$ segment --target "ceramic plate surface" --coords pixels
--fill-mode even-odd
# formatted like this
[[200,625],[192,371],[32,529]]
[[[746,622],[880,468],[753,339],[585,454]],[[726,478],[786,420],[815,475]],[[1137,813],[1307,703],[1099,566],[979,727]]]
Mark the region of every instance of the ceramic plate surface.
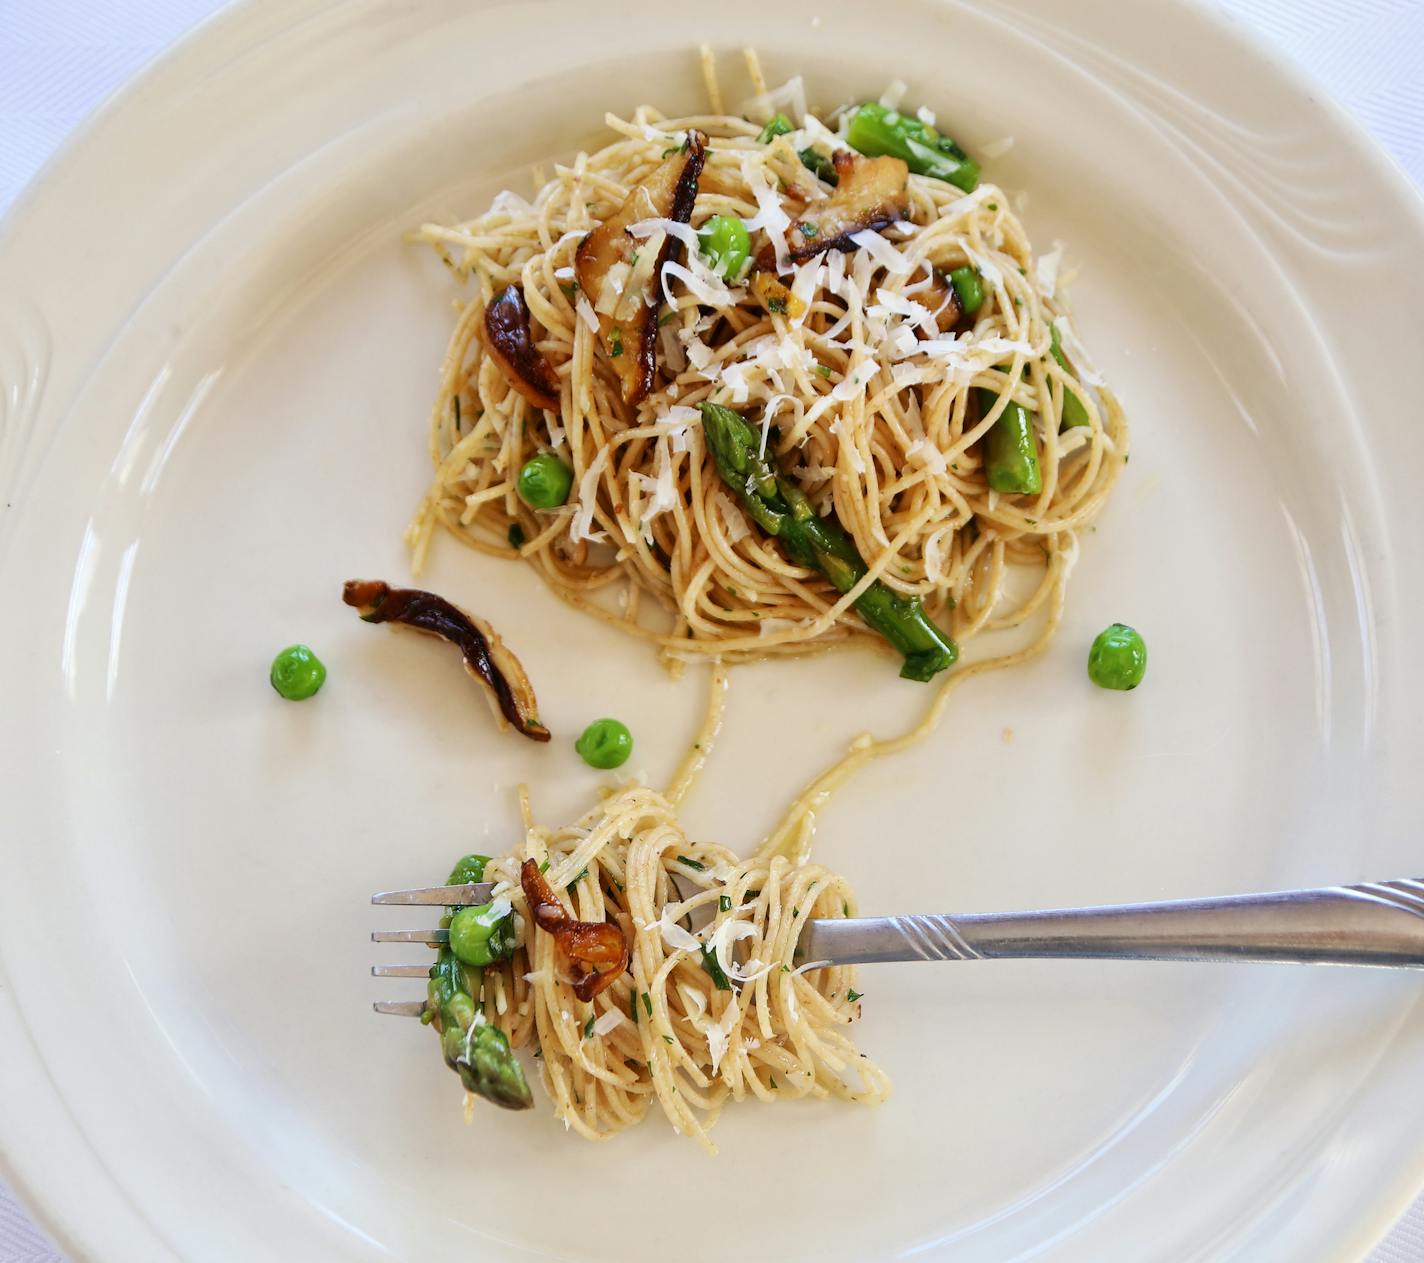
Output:
[[[513,842],[520,780],[550,824],[572,818],[600,784],[569,740],[594,715],[619,714],[638,736],[632,768],[664,782],[701,716],[701,673],[671,682],[642,647],[566,609],[524,569],[439,543],[427,584],[491,617],[523,656],[557,740],[545,749],[499,734],[440,646],[363,626],[338,600],[344,578],[407,575],[400,534],[426,482],[425,415],[452,315],[448,277],[400,234],[421,218],[473,213],[501,186],[528,190],[528,165],[597,142],[605,109],[700,107],[696,43],[720,47],[731,96],[746,93],[735,50],[754,42],[774,79],[800,71],[823,108],[902,79],[972,151],[1012,135],[990,178],[1030,196],[1024,219],[1041,250],[1061,238],[1078,268],[1075,322],[1133,418],[1132,462],[1073,575],[1062,636],[1039,662],[966,685],[934,739],[865,771],[821,816],[820,859],[852,876],[867,911],[985,910],[1194,895],[1418,875],[1422,582],[1417,410],[1399,375],[1424,343],[1424,220],[1402,180],[1351,125],[1217,18],[1181,4],[848,4],[319,3],[239,6],[208,24],[113,103],[60,157],[0,231],[0,559],[4,814],[0,875],[0,1126],[9,1175],[74,1254],[116,1260],[754,1258],[1357,1259],[1424,1182],[1418,1073],[1424,1042],[1417,978],[1370,972],[1060,963],[867,968],[861,1044],[895,1076],[894,1099],[878,1111],[809,1103],[727,1109],[713,1161],[657,1118],[603,1146],[568,1137],[546,1109],[514,1117],[481,1107],[470,1129],[428,1031],[371,1014],[372,979],[370,891],[438,880],[456,854]],[[752,848],[796,787],[863,731],[901,731],[927,696],[859,650],[735,671],[724,741],[685,814],[692,833]],[[1146,686],[1130,696],[1093,690],[1083,668],[1091,636],[1116,619],[1143,629],[1153,655]],[[318,647],[331,678],[315,703],[282,704],[265,681],[272,652],[297,639]]]

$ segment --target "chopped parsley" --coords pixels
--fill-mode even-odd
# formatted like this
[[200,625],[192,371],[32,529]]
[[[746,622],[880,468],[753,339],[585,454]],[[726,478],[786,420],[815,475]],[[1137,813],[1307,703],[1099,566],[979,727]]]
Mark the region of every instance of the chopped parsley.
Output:
[[781,967],[781,972],[790,972],[790,966],[784,963]]
[[706,865],[696,860],[679,854],[676,858],[677,862],[697,871],[705,871]]
[[657,318],[657,326],[660,328],[667,324],[673,317],[675,313],[670,310],[665,312]]
[[786,301],[782,298],[773,296],[768,298],[766,302],[767,311],[773,314],[784,314],[787,309]]
[[822,364],[817,364],[814,371],[823,377],[828,379],[831,375],[831,370],[829,366]]
[[857,1002],[862,998],[862,994],[852,989],[847,991],[847,999],[851,1002]]
[[675,1042],[673,1038],[667,1035],[663,1035],[662,1037],[665,1042],[670,1045]]
[[565,891],[572,891],[578,884],[581,880],[589,874],[589,869],[586,865],[573,879],[566,884]]
[[526,541],[526,537],[522,525],[516,522],[510,525],[507,536],[510,546],[516,549],[522,548]]
[[548,871],[551,862],[549,858],[546,858],[541,864],[539,868],[540,873],[544,873]]
[[636,1026],[638,1022],[637,998],[636,993],[630,993],[629,1008],[629,1015],[632,1022]]
[[814,224],[803,222],[798,225],[799,230],[805,238],[812,239],[818,236],[818,229]]
[[651,998],[649,993],[643,991],[642,996],[643,1006],[648,1017],[651,1018],[653,1014],[653,1008]]
[[718,899],[719,911],[726,912],[731,910],[732,904],[730,896],[722,895]]
[[712,948],[704,946],[702,950],[702,966],[711,978],[717,990],[730,992],[732,988],[731,982],[721,967],[715,952]]
[[616,326],[611,331],[609,342],[609,349],[608,353],[611,358],[621,356],[623,352],[622,332],[620,327]]
[[574,300],[579,288],[577,281],[560,282],[559,287],[569,301]]
[[595,1023],[595,1017],[591,1012],[584,1026],[583,1031],[584,1040],[590,1038],[593,1034]]
[[639,256],[640,250],[634,249],[631,254],[628,261],[630,267],[635,266]]

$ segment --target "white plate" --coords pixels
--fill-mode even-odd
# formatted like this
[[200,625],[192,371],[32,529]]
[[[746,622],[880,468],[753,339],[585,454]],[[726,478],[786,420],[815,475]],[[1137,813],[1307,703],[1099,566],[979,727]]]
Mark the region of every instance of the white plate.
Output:
[[[468,1131],[429,1032],[374,1015],[369,891],[437,879],[458,852],[512,841],[515,782],[531,780],[543,819],[561,821],[595,790],[568,738],[596,713],[627,717],[640,741],[633,765],[662,781],[700,712],[700,680],[670,683],[643,650],[561,607],[526,571],[441,544],[428,583],[493,617],[525,659],[558,740],[547,750],[501,736],[440,647],[364,627],[337,600],[345,577],[406,574],[399,533],[425,482],[424,414],[450,318],[446,278],[398,235],[421,215],[469,212],[539,159],[593,138],[604,109],[699,104],[694,44],[755,42],[776,77],[800,70],[823,105],[903,79],[972,148],[1013,135],[991,176],[1032,196],[1026,219],[1041,248],[1061,236],[1082,268],[1077,321],[1134,418],[1133,462],[1072,580],[1065,631],[1044,660],[970,685],[933,741],[864,773],[823,815],[821,855],[858,881],[867,910],[979,909],[1197,894],[1417,874],[1420,810],[1406,790],[1420,757],[1418,418],[1408,375],[1424,337],[1419,294],[1424,224],[1401,180],[1352,127],[1215,18],[1183,6],[877,3],[659,5],[298,3],[227,12],[144,76],[53,165],[0,237],[0,372],[8,391],[0,440],[4,849],[0,880],[0,1122],[9,1174],[73,1253],[110,1259],[419,1258],[887,1257],[915,1252],[965,1259],[1357,1258],[1424,1181],[1417,1074],[1424,1038],[1415,978],[1341,971],[1033,963],[867,970],[863,1044],[897,1079],[889,1105],[729,1108],[711,1161],[657,1119],[603,1147],[568,1138],[549,1115],[480,1112]],[[862,729],[898,731],[927,697],[865,652],[736,671],[725,742],[686,815],[693,832],[749,848],[799,783]],[[1153,659],[1146,687],[1128,697],[1092,690],[1082,668],[1090,635],[1115,618],[1144,628]],[[264,677],[271,652],[296,638],[315,644],[332,670],[321,698],[298,708],[276,701]]]

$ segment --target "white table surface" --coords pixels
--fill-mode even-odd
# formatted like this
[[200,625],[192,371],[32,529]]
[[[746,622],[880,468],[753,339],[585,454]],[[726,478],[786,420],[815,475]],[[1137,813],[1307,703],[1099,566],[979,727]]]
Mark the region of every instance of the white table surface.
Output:
[[[217,0],[0,0],[0,215],[9,207],[54,151],[101,103],[144,65],[223,4]],[[1305,68],[1383,145],[1417,184],[1424,187],[1424,0],[1218,0],[1219,6]],[[62,1256],[31,1221],[0,1178],[0,1263],[61,1263]],[[1424,1201],[1422,1197],[1374,1253],[1368,1263],[1424,1263]]]

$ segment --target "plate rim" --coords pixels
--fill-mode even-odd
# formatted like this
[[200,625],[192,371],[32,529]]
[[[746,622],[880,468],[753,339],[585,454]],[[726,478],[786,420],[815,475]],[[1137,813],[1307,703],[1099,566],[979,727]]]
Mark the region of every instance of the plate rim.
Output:
[[[20,1078],[19,1058],[32,1084],[46,1084],[50,1096],[31,1103],[37,1114],[48,1111],[48,1124],[62,1127],[66,1158],[57,1158],[54,1132],[47,1132],[43,1155],[30,1145],[23,1157],[16,1146],[0,1148],[0,1171],[32,1218],[73,1258],[85,1257],[105,1233],[81,1217],[66,1215],[94,1196],[87,1188],[82,1199],[69,1192],[71,1177],[63,1172],[71,1157],[103,1173],[115,1203],[107,1213],[129,1212],[124,1231],[148,1233],[144,1248],[176,1258],[157,1227],[106,1170],[40,1057],[31,1029],[15,1000],[4,955],[0,950],[0,1049],[5,1049],[6,1079]],[[317,13],[339,8],[329,0],[306,0],[288,7],[275,23],[255,0],[235,0],[191,26],[179,39],[148,60],[69,135],[22,190],[0,220],[0,258],[26,221],[38,215],[62,182],[110,127],[140,124],[145,110],[154,110],[161,79],[185,74],[201,52],[215,53],[230,36],[252,35],[263,22],[285,31]],[[1424,242],[1424,194],[1382,144],[1307,72],[1237,16],[1205,0],[1161,0],[1212,39],[1225,39],[1270,71],[1276,85],[1304,99],[1333,129],[1340,145],[1362,159],[1388,199],[1409,218],[1417,236]],[[1357,1218],[1354,1236],[1363,1250],[1378,1242],[1424,1190],[1424,1155],[1422,1151],[1412,1164],[1400,1163],[1391,1178],[1379,1180],[1392,1191],[1376,1198],[1373,1218]],[[916,0],[925,6],[987,11],[983,0]],[[126,1251],[138,1244],[131,1236],[123,1242]],[[84,1233],[70,1229],[75,1222],[83,1224]],[[21,1128],[5,1129],[16,1136]]]

